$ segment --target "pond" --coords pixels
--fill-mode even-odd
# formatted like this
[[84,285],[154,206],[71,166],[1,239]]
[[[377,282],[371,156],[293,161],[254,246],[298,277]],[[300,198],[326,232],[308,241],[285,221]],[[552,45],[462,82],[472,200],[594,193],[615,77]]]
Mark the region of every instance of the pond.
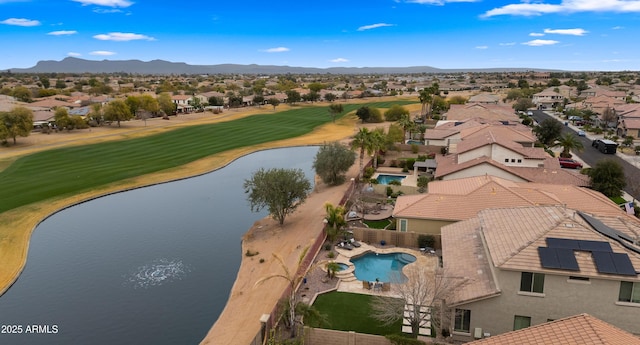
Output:
[[[26,267],[17,281],[0,299],[0,320],[3,325],[22,325],[22,334],[0,334],[0,344],[197,344],[202,340],[224,308],[241,261],[241,238],[254,222],[268,213],[251,213],[242,184],[258,168],[302,168],[309,179],[313,182],[312,162],[318,147],[297,147],[258,152],[238,159],[226,167],[206,175],[106,196],[62,210],[42,222],[33,232]],[[27,325],[37,325],[37,332],[27,334]]]

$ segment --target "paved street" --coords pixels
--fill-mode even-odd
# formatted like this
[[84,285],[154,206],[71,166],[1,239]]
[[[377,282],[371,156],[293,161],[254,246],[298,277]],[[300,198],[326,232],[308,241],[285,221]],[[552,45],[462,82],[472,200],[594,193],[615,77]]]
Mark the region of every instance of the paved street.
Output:
[[[594,166],[599,161],[603,159],[612,159],[618,162],[623,168],[627,183],[625,190],[629,195],[636,199],[640,199],[640,191],[633,192],[630,187],[632,185],[638,185],[640,182],[640,156],[634,156],[624,155],[618,152],[614,155],[610,154],[604,154],[600,152],[595,148],[591,146],[592,140],[599,138],[603,138],[603,135],[594,135],[588,132],[586,137],[579,137],[583,144],[584,150],[580,152],[571,152],[581,160],[590,166]],[[550,114],[544,111],[537,110],[533,112],[533,119],[539,123],[548,118],[553,118],[562,121],[559,117],[548,115]],[[563,133],[572,133],[577,136],[578,128],[570,124],[563,127]]]

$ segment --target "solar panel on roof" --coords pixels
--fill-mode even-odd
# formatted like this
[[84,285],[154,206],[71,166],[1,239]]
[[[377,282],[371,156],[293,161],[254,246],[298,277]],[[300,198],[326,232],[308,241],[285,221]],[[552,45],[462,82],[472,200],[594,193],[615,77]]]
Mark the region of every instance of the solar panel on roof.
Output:
[[613,253],[605,252],[601,252],[595,251],[597,252],[592,252],[592,256],[594,260],[595,265],[598,272],[601,273],[618,274],[618,270],[617,270],[612,257]]
[[562,269],[568,270],[579,271],[579,267],[574,253],[572,249],[555,248],[556,254],[560,265]]
[[627,254],[625,253],[611,253],[612,260],[616,268],[618,274],[624,275],[637,276],[636,272]]
[[580,248],[578,240],[571,239],[555,238],[546,238],[546,242],[548,247],[551,248],[561,248],[577,250]]
[[557,257],[555,248],[539,247],[538,246],[538,250],[541,263],[541,266],[545,268],[560,269],[561,267]]
[[580,250],[594,252],[592,251],[612,252],[612,250],[611,246],[609,242],[598,241],[582,240],[577,241],[579,242]]

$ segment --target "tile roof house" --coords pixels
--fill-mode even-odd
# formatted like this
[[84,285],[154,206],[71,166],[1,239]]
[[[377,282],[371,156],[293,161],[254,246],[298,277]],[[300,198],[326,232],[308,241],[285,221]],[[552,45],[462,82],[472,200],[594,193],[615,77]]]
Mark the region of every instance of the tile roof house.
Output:
[[533,95],[532,101],[538,109],[553,109],[561,105],[563,105],[565,97],[559,93],[554,91],[553,88],[549,88]]
[[[530,127],[525,126],[518,122],[487,120],[480,118],[472,118],[461,121],[447,121],[449,120],[438,121],[437,126],[432,129],[426,129],[424,137],[427,145],[440,146],[447,146],[451,150],[449,146],[458,142],[464,138],[490,129],[494,131],[500,131],[502,135],[506,135],[515,141],[532,146],[535,140]],[[509,132],[518,133],[513,135]]]
[[577,315],[571,316],[523,329],[485,338],[467,343],[471,345],[510,345],[514,344],[523,345],[548,345],[559,344],[592,345],[640,345],[640,338],[634,335],[588,314],[583,313]]
[[624,212],[613,202],[602,194],[593,190],[573,185],[564,185],[523,182],[517,182],[489,175],[442,181],[433,181],[428,184],[428,194],[403,195],[398,197],[392,215],[397,223],[396,230],[403,231],[430,234],[439,237],[443,226],[475,217],[479,211],[488,208],[551,205],[565,205],[570,208],[601,215],[619,215]]
[[484,93],[480,93],[469,98],[468,103],[475,103],[494,104],[498,104],[500,100],[499,96],[495,94]]
[[637,139],[640,139],[640,104],[636,103],[632,103],[626,104],[616,107],[615,110],[617,117],[617,128],[616,132],[619,137],[632,136]]
[[507,121],[519,121],[519,118],[511,107],[506,105],[471,103],[465,104],[452,104],[447,112],[442,116],[447,120],[452,120],[457,121],[466,120],[472,118],[482,118],[486,120]]
[[444,270],[452,276],[466,278],[467,283],[458,289],[453,297],[447,301],[451,314],[451,326],[454,341],[470,341],[478,334],[488,333],[492,336],[582,313],[587,313],[628,332],[640,335],[640,279],[638,275],[640,268],[640,248],[635,244],[640,237],[640,220],[628,215],[593,215],[561,206],[539,206],[533,207],[498,208],[481,210],[476,217],[442,227],[442,257]]

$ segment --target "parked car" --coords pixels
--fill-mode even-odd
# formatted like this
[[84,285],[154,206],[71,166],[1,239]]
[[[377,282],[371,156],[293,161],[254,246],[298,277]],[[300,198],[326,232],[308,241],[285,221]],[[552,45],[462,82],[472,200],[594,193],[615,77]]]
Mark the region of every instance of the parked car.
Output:
[[577,132],[577,135],[581,137],[585,137],[586,135],[585,131],[580,130],[580,131]]
[[563,168],[580,169],[584,166],[579,162],[572,159],[564,158],[560,159],[559,160],[560,166]]
[[532,111],[528,111],[527,114],[527,116],[533,116],[533,112]]
[[603,139],[596,139],[592,141],[592,147],[596,148],[601,152],[607,154],[615,154],[617,150],[618,144],[612,141],[613,140]]

